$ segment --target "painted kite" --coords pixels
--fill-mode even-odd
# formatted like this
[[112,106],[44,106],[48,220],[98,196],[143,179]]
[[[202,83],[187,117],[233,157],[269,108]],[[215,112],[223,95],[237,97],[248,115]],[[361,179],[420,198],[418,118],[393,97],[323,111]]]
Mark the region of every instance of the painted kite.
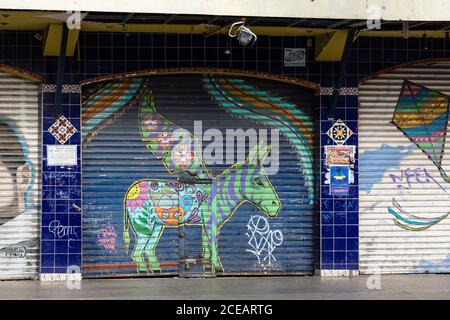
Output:
[[449,110],[449,97],[437,91],[413,83],[405,79],[397,104],[392,121],[392,122],[410,141],[417,145],[418,148],[423,151],[439,170],[442,177],[446,182],[450,182],[449,178],[441,166],[441,164],[444,152]]

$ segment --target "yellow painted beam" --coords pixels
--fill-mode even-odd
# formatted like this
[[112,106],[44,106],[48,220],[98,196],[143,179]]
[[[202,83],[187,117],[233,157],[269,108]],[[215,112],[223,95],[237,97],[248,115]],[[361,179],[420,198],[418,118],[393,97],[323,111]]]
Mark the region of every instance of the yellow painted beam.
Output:
[[[99,22],[81,21],[81,31],[104,32],[143,32],[166,33],[195,34],[206,34],[216,29],[217,25],[195,24],[128,24],[124,25],[117,23],[103,23]],[[51,24],[61,24],[62,20],[48,17],[59,12],[53,11],[30,11],[8,10],[0,10],[0,30],[26,30],[43,31],[48,30]],[[333,29],[317,28],[280,27],[270,26],[251,26],[251,30],[258,35],[281,36],[321,36],[327,34],[332,34],[338,30]],[[359,37],[402,37],[402,30],[392,31],[380,29],[382,30],[364,30],[359,33]],[[422,38],[424,33],[429,38],[445,38],[449,30],[427,30],[423,31],[413,30],[409,30],[409,38]],[[221,34],[228,32],[227,27],[217,32]],[[75,30],[71,30],[69,34],[75,32]]]
[[328,33],[316,37],[315,60],[318,61],[340,61],[343,53],[348,33],[347,31],[339,31],[341,30]]
[[[44,49],[44,56],[58,56],[60,52],[62,31],[63,24],[57,24],[55,23],[50,25],[46,35]],[[76,45],[77,43],[80,30],[78,29],[71,29],[68,33],[67,47],[66,52],[66,56],[73,56],[75,52]]]

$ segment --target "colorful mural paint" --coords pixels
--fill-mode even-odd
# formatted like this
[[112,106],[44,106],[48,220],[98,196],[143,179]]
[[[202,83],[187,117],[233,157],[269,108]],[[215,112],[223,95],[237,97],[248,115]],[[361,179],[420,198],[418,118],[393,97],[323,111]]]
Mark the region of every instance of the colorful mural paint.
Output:
[[[99,213],[91,216],[105,219],[117,230],[123,225],[123,233],[116,238],[110,239],[110,231],[105,224],[96,226],[97,218],[92,218],[96,236],[95,243],[85,244],[86,250],[104,250],[105,257],[120,257],[118,264],[108,264],[108,270],[115,265],[122,269],[129,267],[122,255],[130,258],[138,273],[149,274],[166,271],[179,263],[165,257],[171,252],[167,244],[176,234],[172,231],[181,226],[192,225],[201,230],[200,241],[202,261],[211,263],[215,272],[223,272],[224,268],[219,252],[219,242],[222,229],[238,211],[251,212],[252,216],[258,211],[272,218],[277,217],[284,207],[279,194],[262,164],[271,151],[271,146],[262,141],[249,151],[247,157],[228,167],[211,167],[205,164],[201,147],[193,134],[177,124],[179,119],[169,118],[171,109],[164,105],[166,89],[144,77],[132,81],[128,79],[93,86],[84,91],[83,112],[84,177],[84,206],[88,216],[91,210]],[[314,206],[313,183],[313,121],[299,107],[263,90],[247,84],[240,79],[226,78],[246,93],[248,106],[255,104],[258,108],[246,107],[239,118],[259,124],[264,128],[279,128],[287,142],[286,151],[295,155],[289,156],[290,166],[281,170],[295,176],[300,166],[303,179],[295,178],[295,185],[302,185],[302,190],[295,189],[296,193],[288,193],[289,201],[286,206],[289,214],[298,214],[292,219],[308,223],[310,215],[296,210],[312,211]],[[273,252],[274,248],[290,243],[293,239],[285,239],[282,229],[276,229],[271,234],[273,239],[267,239],[268,246],[255,247],[255,252],[248,251],[245,221],[240,232],[246,245],[242,250],[253,262],[248,266],[254,270],[285,270],[291,266],[283,266],[283,259],[275,259]],[[123,199],[122,223],[117,224],[115,208],[110,203],[116,203],[116,199],[104,198],[94,192],[109,185],[110,180],[125,181],[126,170],[130,176],[140,176],[127,186]],[[207,101],[208,95],[214,100],[209,107],[226,110],[234,117],[240,112],[218,102],[214,92],[210,91],[205,81],[212,77],[205,75],[198,78],[203,86],[198,87]],[[112,159],[105,169],[98,168],[96,159]],[[116,145],[116,129],[123,141],[129,141],[129,145]],[[138,160],[137,172],[121,167],[134,165]],[[114,186],[107,191],[118,195],[120,188]],[[94,270],[100,268],[88,261],[85,266]],[[299,261],[299,270],[310,268]],[[177,133],[187,134],[188,140],[183,140]],[[132,85],[132,91],[120,89],[127,85]],[[140,139],[139,144],[135,139],[136,128]],[[302,227],[300,223],[301,232],[308,232],[309,228]],[[122,164],[122,159],[129,159],[129,164]],[[290,231],[289,238],[294,236],[296,231]],[[165,109],[165,113],[159,112],[162,105]],[[146,146],[147,154],[141,148]],[[187,100],[192,97],[186,93]]]
[[85,112],[82,121],[83,128],[82,133],[83,141],[87,144],[96,133],[102,128],[110,124],[122,114],[130,104],[141,86],[142,78],[131,78],[118,82],[112,82],[105,85],[94,86],[91,90],[85,92],[85,98],[83,103],[85,108]]
[[310,205],[314,204],[313,146],[314,142],[312,129],[313,125],[310,118],[296,106],[283,100],[283,98],[275,96],[265,91],[248,84],[243,80],[224,77],[214,77],[206,74],[203,78],[204,85],[208,92],[218,104],[235,117],[253,120],[268,126],[277,128],[289,141],[292,146],[296,151],[301,162],[301,171],[306,180],[306,184],[309,191],[310,201]]
[[[188,173],[194,176],[198,179],[210,179],[211,176],[207,169],[202,156],[202,150],[200,150],[199,145],[194,136],[188,132],[179,127],[156,112],[156,108],[153,96],[147,88],[143,95],[139,113],[140,121],[139,126],[143,143],[148,143],[147,146],[156,157],[161,160],[166,168],[171,174],[175,174],[181,171]],[[188,136],[187,140],[184,135]]]
[[[450,182],[450,180],[441,165],[445,147],[445,142],[449,113],[449,98],[445,95],[437,91],[419,85],[405,79],[400,93],[393,117],[392,122],[403,134],[421,150],[422,150],[438,169],[441,176],[445,182]],[[434,218],[428,218],[406,213],[394,197],[392,203],[392,207],[388,207],[388,212],[394,215],[394,223],[401,228],[412,231],[420,231],[425,230],[435,225],[447,217],[450,213]]]
[[448,126],[450,88],[446,79],[448,72],[446,63],[421,63],[392,69],[365,80],[359,87],[359,156],[358,160],[359,174],[359,233],[360,271],[369,275],[371,268],[378,267],[380,273],[389,273],[448,272],[450,268],[447,257],[449,252],[448,239],[449,223],[449,191],[450,185],[447,177],[450,169],[447,134]]
[[[141,272],[161,270],[154,251],[165,227],[176,227],[187,224],[201,224],[203,229],[203,260],[211,261],[216,271],[223,271],[218,252],[218,239],[221,228],[233,214],[244,202],[248,202],[258,207],[258,209],[271,217],[275,217],[281,208],[279,198],[262,166],[251,165],[253,162],[252,157],[258,157],[258,149],[262,151],[264,147],[260,145],[252,150],[246,163],[234,165],[220,175],[214,178],[210,185],[200,184],[185,184],[175,181],[144,180],[137,182],[130,187],[126,195],[124,221],[124,238],[128,247],[130,242],[128,233],[130,224],[137,240],[132,255],[133,259]],[[150,264],[149,270],[144,259],[146,256]],[[269,150],[266,146],[264,154],[268,154]]]
[[405,79],[393,117],[392,122],[411,142],[415,143],[418,148],[423,151],[439,170],[442,177],[446,182],[450,182],[449,178],[442,168],[441,164],[444,151],[445,142],[449,113],[449,98],[445,95],[437,91],[413,83]]
[[33,185],[35,177],[35,171],[32,163],[28,156],[28,150],[25,139],[15,126],[8,122],[0,119],[0,136],[4,141],[8,141],[8,144],[3,144],[0,148],[0,157],[2,185],[1,195],[11,200],[9,206],[2,202],[2,207],[0,213],[0,225],[14,218],[19,214],[27,210],[32,206],[29,200],[29,193]]
[[39,223],[40,219],[39,200],[40,187],[39,166],[40,149],[39,140],[39,130],[38,85],[3,73],[1,75],[4,80],[3,92],[10,92],[11,96],[3,96],[5,100],[0,107],[0,244],[0,279],[12,279],[35,278],[38,273]]

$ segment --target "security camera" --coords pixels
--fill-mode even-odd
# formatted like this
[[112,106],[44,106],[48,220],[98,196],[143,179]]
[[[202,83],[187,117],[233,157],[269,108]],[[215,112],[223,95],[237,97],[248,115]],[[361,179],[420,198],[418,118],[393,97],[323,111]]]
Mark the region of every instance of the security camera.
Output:
[[[233,23],[230,28],[228,33],[230,37],[236,37],[240,45],[245,46],[249,45],[253,45],[256,42],[257,38],[256,34],[255,34],[248,28],[244,26],[245,21],[238,21],[240,22]],[[237,27],[235,26],[238,26],[234,33],[233,32],[233,28]]]

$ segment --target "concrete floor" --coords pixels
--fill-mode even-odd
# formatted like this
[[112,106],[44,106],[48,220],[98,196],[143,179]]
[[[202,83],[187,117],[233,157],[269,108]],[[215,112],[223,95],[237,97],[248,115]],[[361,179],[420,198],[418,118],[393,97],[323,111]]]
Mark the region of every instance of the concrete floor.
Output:
[[83,280],[79,290],[74,289],[70,290],[65,282],[13,281],[0,281],[0,299],[149,299],[187,300],[192,299],[222,299],[229,300],[240,299],[259,300],[266,299],[270,300],[307,299],[450,299],[450,275],[383,275],[380,279],[381,289],[369,290],[366,286],[368,276],[361,276],[349,278],[291,277],[187,279],[167,278],[119,279]]

